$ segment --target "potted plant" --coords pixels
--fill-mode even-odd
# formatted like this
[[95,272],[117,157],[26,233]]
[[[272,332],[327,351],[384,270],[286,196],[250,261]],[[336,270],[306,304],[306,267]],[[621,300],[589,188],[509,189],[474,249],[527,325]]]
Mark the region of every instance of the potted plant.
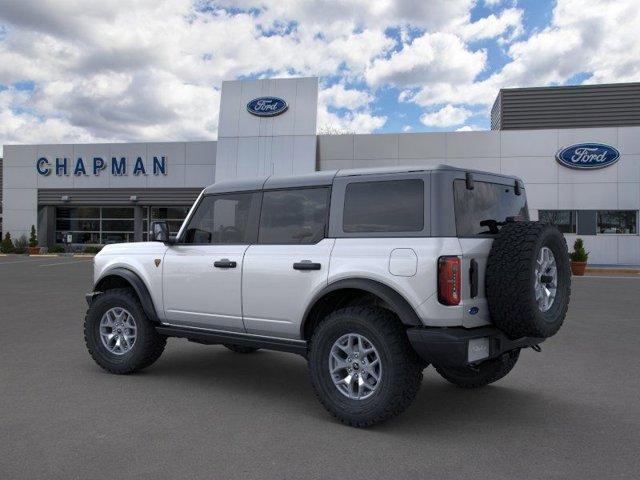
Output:
[[11,238],[11,236],[9,232],[7,232],[5,236],[0,245],[0,251],[5,254],[13,253],[14,249],[13,242]]
[[584,275],[586,268],[589,252],[586,252],[584,248],[583,240],[578,237],[574,243],[573,251],[570,254],[571,266],[571,270],[573,275],[580,276]]
[[35,226],[33,225],[32,224],[30,233],[28,251],[29,255],[36,255],[40,254],[40,247],[36,246],[38,245],[38,241]]

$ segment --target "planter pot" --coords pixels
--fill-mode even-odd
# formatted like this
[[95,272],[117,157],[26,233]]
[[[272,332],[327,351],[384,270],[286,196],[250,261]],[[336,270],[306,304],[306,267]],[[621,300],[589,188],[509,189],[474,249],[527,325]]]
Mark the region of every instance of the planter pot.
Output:
[[587,264],[587,262],[580,262],[572,261],[570,262],[572,274],[576,276],[583,276],[585,272]]
[[27,249],[27,253],[30,255],[36,255],[40,254],[41,248],[36,246],[37,247],[28,247]]

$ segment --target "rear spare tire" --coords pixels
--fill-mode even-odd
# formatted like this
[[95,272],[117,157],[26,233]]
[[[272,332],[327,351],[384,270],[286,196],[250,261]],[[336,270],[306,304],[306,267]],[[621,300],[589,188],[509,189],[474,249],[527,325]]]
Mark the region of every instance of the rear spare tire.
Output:
[[493,323],[512,339],[524,337],[546,338],[555,334],[560,328],[566,315],[570,296],[570,265],[566,241],[563,235],[557,227],[539,222],[515,222],[504,225],[493,243],[488,259],[486,275],[486,292],[489,309]]

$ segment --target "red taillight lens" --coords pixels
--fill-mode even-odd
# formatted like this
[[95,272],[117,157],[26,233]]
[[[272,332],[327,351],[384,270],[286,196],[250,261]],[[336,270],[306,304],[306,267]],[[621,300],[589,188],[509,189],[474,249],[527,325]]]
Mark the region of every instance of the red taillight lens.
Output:
[[460,258],[453,256],[444,256],[439,258],[438,263],[438,296],[439,302],[445,305],[458,305],[460,301],[461,279],[461,265]]

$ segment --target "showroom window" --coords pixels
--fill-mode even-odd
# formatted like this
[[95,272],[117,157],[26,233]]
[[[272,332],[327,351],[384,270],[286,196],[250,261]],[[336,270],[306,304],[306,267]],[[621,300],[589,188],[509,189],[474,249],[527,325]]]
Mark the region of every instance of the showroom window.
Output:
[[597,212],[597,234],[638,234],[637,223],[637,211],[627,210],[601,210]]
[[539,221],[557,226],[564,233],[577,233],[577,216],[575,211],[571,210],[539,210]]
[[179,230],[191,207],[192,206],[152,206],[145,209],[145,213],[143,221],[143,240],[147,241],[151,223],[155,221],[166,221],[171,235],[176,235]]
[[134,207],[57,207],[56,212],[56,228],[55,233],[56,243],[64,243],[67,236],[71,234],[71,243],[78,244],[104,244],[126,242],[132,242],[134,238]]
[[258,244],[315,244],[325,237],[328,213],[329,199],[329,188],[306,188],[300,189],[269,191],[264,193],[260,220]]
[[346,186],[343,219],[343,230],[348,233],[367,232],[410,232],[421,231],[424,227],[424,181],[417,179],[367,182],[353,182]]

